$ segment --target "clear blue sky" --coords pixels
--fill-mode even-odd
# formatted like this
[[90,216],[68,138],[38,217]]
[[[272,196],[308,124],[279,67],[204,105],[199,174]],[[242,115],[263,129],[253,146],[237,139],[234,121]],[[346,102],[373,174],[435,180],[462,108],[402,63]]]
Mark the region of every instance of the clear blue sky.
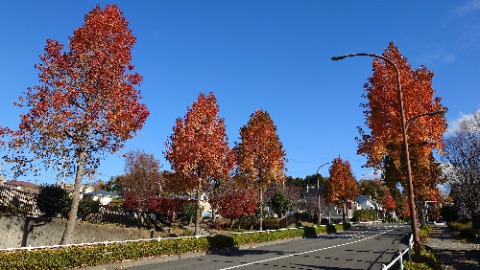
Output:
[[[137,40],[133,53],[133,62],[138,72],[145,77],[140,89],[152,114],[137,137],[128,141],[125,150],[117,155],[109,155],[99,169],[99,180],[124,173],[124,161],[121,155],[127,151],[139,149],[153,154],[161,161],[164,169],[171,169],[162,154],[167,137],[171,134],[175,119],[184,116],[189,105],[196,100],[200,92],[214,92],[218,100],[221,117],[225,118],[230,143],[237,141],[240,127],[246,124],[252,112],[260,108],[268,111],[276,124],[288,158],[288,175],[298,177],[316,173],[318,166],[339,156],[350,161],[355,175],[358,179],[371,177],[372,169],[361,168],[366,159],[356,154],[357,125],[363,125],[364,120],[361,107],[363,87],[371,73],[372,58],[351,58],[338,62],[331,61],[330,56],[356,52],[382,53],[392,40],[414,68],[424,65],[435,73],[434,87],[449,110],[446,117],[450,125],[480,109],[480,77],[478,73],[480,62],[480,0],[402,1],[315,1],[311,0],[271,1],[254,0],[184,1],[24,1],[4,1],[0,13],[0,52],[0,125],[14,127],[18,124],[20,110],[11,105],[27,88],[38,84],[37,73],[33,66],[38,63],[47,39],[51,38],[66,44],[73,31],[83,24],[83,16],[97,5],[117,4],[123,12]],[[54,172],[44,172],[39,178],[40,182],[55,182]],[[328,175],[328,165],[319,170],[324,175]],[[28,175],[19,179],[33,181],[33,175]],[[12,175],[6,170],[7,178]]]

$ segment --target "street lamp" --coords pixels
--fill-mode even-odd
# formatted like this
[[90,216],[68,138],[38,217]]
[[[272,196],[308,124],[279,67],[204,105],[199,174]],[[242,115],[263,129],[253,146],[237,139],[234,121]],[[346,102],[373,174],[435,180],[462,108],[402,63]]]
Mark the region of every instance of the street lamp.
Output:
[[317,191],[317,212],[318,210],[317,219],[317,224],[320,225],[321,225],[321,203],[320,198],[321,200],[320,185],[320,176],[319,172],[320,168],[321,168],[329,164],[331,162],[327,162],[319,166],[317,170]]
[[[397,79],[397,89],[400,109],[401,119],[401,125],[403,141],[403,146],[404,156],[407,168],[407,178],[408,194],[410,210],[411,218],[411,228],[413,236],[415,257],[416,262],[420,257],[420,246],[418,232],[418,228],[416,220],[416,212],[414,200],[414,196],[411,167],[410,161],[407,138],[406,132],[407,124],[405,119],[402,94],[401,87],[401,79],[399,70],[396,64],[390,59],[381,55],[374,54],[368,53],[354,53],[344,55],[331,57],[332,60],[335,61],[344,59],[348,57],[365,56],[381,59],[387,62],[393,66],[395,70]],[[409,120],[411,121],[417,117],[415,117]]]

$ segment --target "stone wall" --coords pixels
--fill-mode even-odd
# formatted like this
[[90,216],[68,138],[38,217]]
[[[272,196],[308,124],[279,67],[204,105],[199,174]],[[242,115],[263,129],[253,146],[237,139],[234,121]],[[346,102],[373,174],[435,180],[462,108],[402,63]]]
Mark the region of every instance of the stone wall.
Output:
[[[46,221],[36,218],[16,216],[6,216],[0,215],[0,248],[35,247],[49,245],[55,245],[59,244],[64,229],[65,223],[65,219],[56,219],[52,221]],[[160,233],[142,229],[119,227],[108,225],[100,225],[83,222],[77,222],[71,243],[81,243],[140,239],[155,238],[161,236]]]

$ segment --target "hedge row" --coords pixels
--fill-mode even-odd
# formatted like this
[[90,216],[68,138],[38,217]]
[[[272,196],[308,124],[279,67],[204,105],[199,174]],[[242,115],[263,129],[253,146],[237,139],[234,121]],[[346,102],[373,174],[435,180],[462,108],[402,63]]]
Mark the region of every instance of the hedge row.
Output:
[[332,232],[343,229],[343,225],[330,225],[319,227],[308,227],[296,229],[260,232],[244,234],[220,235],[198,238],[191,238],[167,239],[160,241],[153,240],[149,241],[121,243],[115,243],[86,246],[77,246],[26,251],[28,250],[21,250],[5,252],[0,253],[0,269],[68,269],[80,267],[92,266],[151,257],[206,251],[223,248],[237,247],[242,245],[256,243],[299,237],[313,237],[321,233]]

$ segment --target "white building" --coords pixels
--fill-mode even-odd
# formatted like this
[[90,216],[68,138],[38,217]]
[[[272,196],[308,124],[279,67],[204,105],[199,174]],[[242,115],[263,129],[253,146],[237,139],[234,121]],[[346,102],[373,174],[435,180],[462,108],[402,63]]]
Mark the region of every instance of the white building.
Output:
[[98,200],[103,205],[107,205],[115,198],[119,198],[121,197],[119,194],[111,192],[104,190],[97,190],[99,191],[95,191],[87,193],[84,194],[84,198],[90,198],[94,200]]

